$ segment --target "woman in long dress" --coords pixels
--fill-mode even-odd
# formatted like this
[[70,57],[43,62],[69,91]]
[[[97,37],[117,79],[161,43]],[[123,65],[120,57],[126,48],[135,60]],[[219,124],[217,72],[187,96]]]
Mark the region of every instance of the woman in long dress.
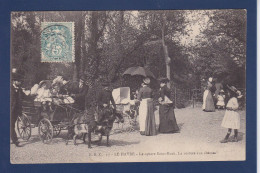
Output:
[[161,133],[172,133],[180,131],[176,121],[174,110],[174,106],[173,102],[169,99],[171,95],[171,91],[170,90],[166,85],[168,81],[168,79],[166,78],[161,78],[160,81],[159,100],[160,105],[159,106],[159,120],[160,118],[159,131]]
[[137,99],[140,101],[139,116],[140,134],[142,135],[151,136],[156,135],[156,126],[155,119],[153,102],[153,98],[152,89],[148,86],[150,82],[150,80],[149,78],[145,78],[144,81],[143,87],[141,88],[138,94]]
[[203,103],[202,107],[203,111],[208,112],[214,112],[215,110],[214,100],[213,99],[211,89],[213,86],[211,82],[212,82],[212,78],[209,78],[209,82],[208,80],[207,85],[203,95]]

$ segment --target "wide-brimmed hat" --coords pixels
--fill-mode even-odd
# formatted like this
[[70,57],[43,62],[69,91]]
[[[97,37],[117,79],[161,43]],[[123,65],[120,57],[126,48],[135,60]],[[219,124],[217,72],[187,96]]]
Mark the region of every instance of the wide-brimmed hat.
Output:
[[40,88],[45,84],[47,88],[50,88],[52,84],[51,81],[47,80],[42,80],[39,84],[39,88]]
[[157,80],[161,83],[165,83],[169,82],[169,79],[166,77],[162,77]]
[[238,94],[237,98],[242,98],[243,96],[241,93],[241,91],[237,90],[237,94]]
[[149,83],[150,85],[150,78],[147,77],[143,79],[144,84],[148,85]]
[[44,80],[39,83],[39,88],[41,88],[44,84],[47,85],[47,82]]
[[236,94],[238,98],[241,98],[242,97],[241,92],[242,91],[237,90],[237,88],[236,87],[227,85],[227,87],[229,90],[230,91]]

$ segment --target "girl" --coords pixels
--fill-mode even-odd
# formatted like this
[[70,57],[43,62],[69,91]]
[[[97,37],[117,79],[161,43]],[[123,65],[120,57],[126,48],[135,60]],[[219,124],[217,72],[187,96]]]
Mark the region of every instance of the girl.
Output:
[[216,103],[218,109],[222,108],[223,110],[225,107],[225,101],[224,103],[225,97],[224,92],[222,89],[219,93],[219,95],[217,97],[218,100],[217,105]]
[[232,142],[238,142],[238,130],[240,127],[240,116],[237,111],[238,107],[239,107],[237,97],[239,96],[239,92],[234,86],[228,87],[230,86],[227,86],[229,90],[228,91],[229,98],[230,98],[226,106],[226,110],[221,126],[225,128],[228,128],[228,131],[224,139],[219,142],[223,143],[227,143],[228,141],[228,139],[232,131],[233,128],[234,130],[234,140],[233,138]]
[[39,89],[37,91],[36,97],[34,101],[38,101],[42,103],[43,111],[46,111],[47,109],[48,106],[50,111],[51,109],[52,111],[51,104],[52,101],[50,89],[47,86],[47,82],[45,81],[41,81],[39,84]]

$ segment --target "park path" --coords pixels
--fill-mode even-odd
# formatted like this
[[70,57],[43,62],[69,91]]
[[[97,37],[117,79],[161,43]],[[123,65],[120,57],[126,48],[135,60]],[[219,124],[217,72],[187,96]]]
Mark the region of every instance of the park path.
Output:
[[[180,128],[180,133],[170,134],[159,134],[155,136],[141,136],[138,131],[130,132],[119,132],[121,126],[114,125],[115,133],[111,135],[110,140],[111,147],[105,147],[106,142],[105,137],[100,145],[102,146],[92,145],[93,149],[88,149],[87,145],[83,144],[81,140],[78,140],[79,146],[74,146],[72,141],[66,146],[64,141],[66,134],[65,130],[58,138],[54,138],[51,144],[43,144],[39,139],[37,135],[37,129],[34,127],[31,139],[27,142],[20,142],[24,147],[18,148],[11,144],[10,158],[12,163],[76,163],[99,162],[143,162],[147,161],[151,162],[162,161],[207,161],[230,160],[245,160],[245,141],[246,137],[245,132],[246,116],[245,111],[239,111],[241,118],[241,128],[239,131],[239,142],[235,143],[231,142],[222,145],[219,141],[225,136],[227,130],[220,126],[224,114],[223,110],[212,112],[204,112],[198,107],[196,108],[192,108],[176,109],[175,112],[177,121]],[[157,125],[159,121],[158,111],[155,112]]]

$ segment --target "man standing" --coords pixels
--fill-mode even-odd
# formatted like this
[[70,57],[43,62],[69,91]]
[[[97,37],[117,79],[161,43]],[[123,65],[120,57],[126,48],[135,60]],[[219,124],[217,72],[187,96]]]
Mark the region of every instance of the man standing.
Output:
[[16,145],[17,147],[21,147],[19,144],[19,143],[15,129],[15,124],[18,118],[18,116],[22,114],[22,99],[25,94],[24,93],[21,87],[21,76],[19,76],[19,72],[15,69],[13,69],[12,72],[12,76],[11,93],[11,120],[10,124],[11,130],[11,137],[12,143]]
[[109,83],[107,82],[105,82],[101,85],[104,87],[102,91],[99,93],[97,101],[98,102],[99,116],[98,121],[100,122],[104,119],[107,114],[111,114],[113,112],[109,111],[111,110],[110,106],[110,102],[112,103],[114,111],[116,110],[116,105],[112,95],[111,89],[110,91],[109,87]]
[[75,104],[76,104],[79,110],[84,111],[85,109],[85,98],[88,92],[88,87],[85,83],[85,79],[82,75],[79,81],[78,89],[77,89],[76,93],[75,93],[70,96],[73,96],[75,100]]

